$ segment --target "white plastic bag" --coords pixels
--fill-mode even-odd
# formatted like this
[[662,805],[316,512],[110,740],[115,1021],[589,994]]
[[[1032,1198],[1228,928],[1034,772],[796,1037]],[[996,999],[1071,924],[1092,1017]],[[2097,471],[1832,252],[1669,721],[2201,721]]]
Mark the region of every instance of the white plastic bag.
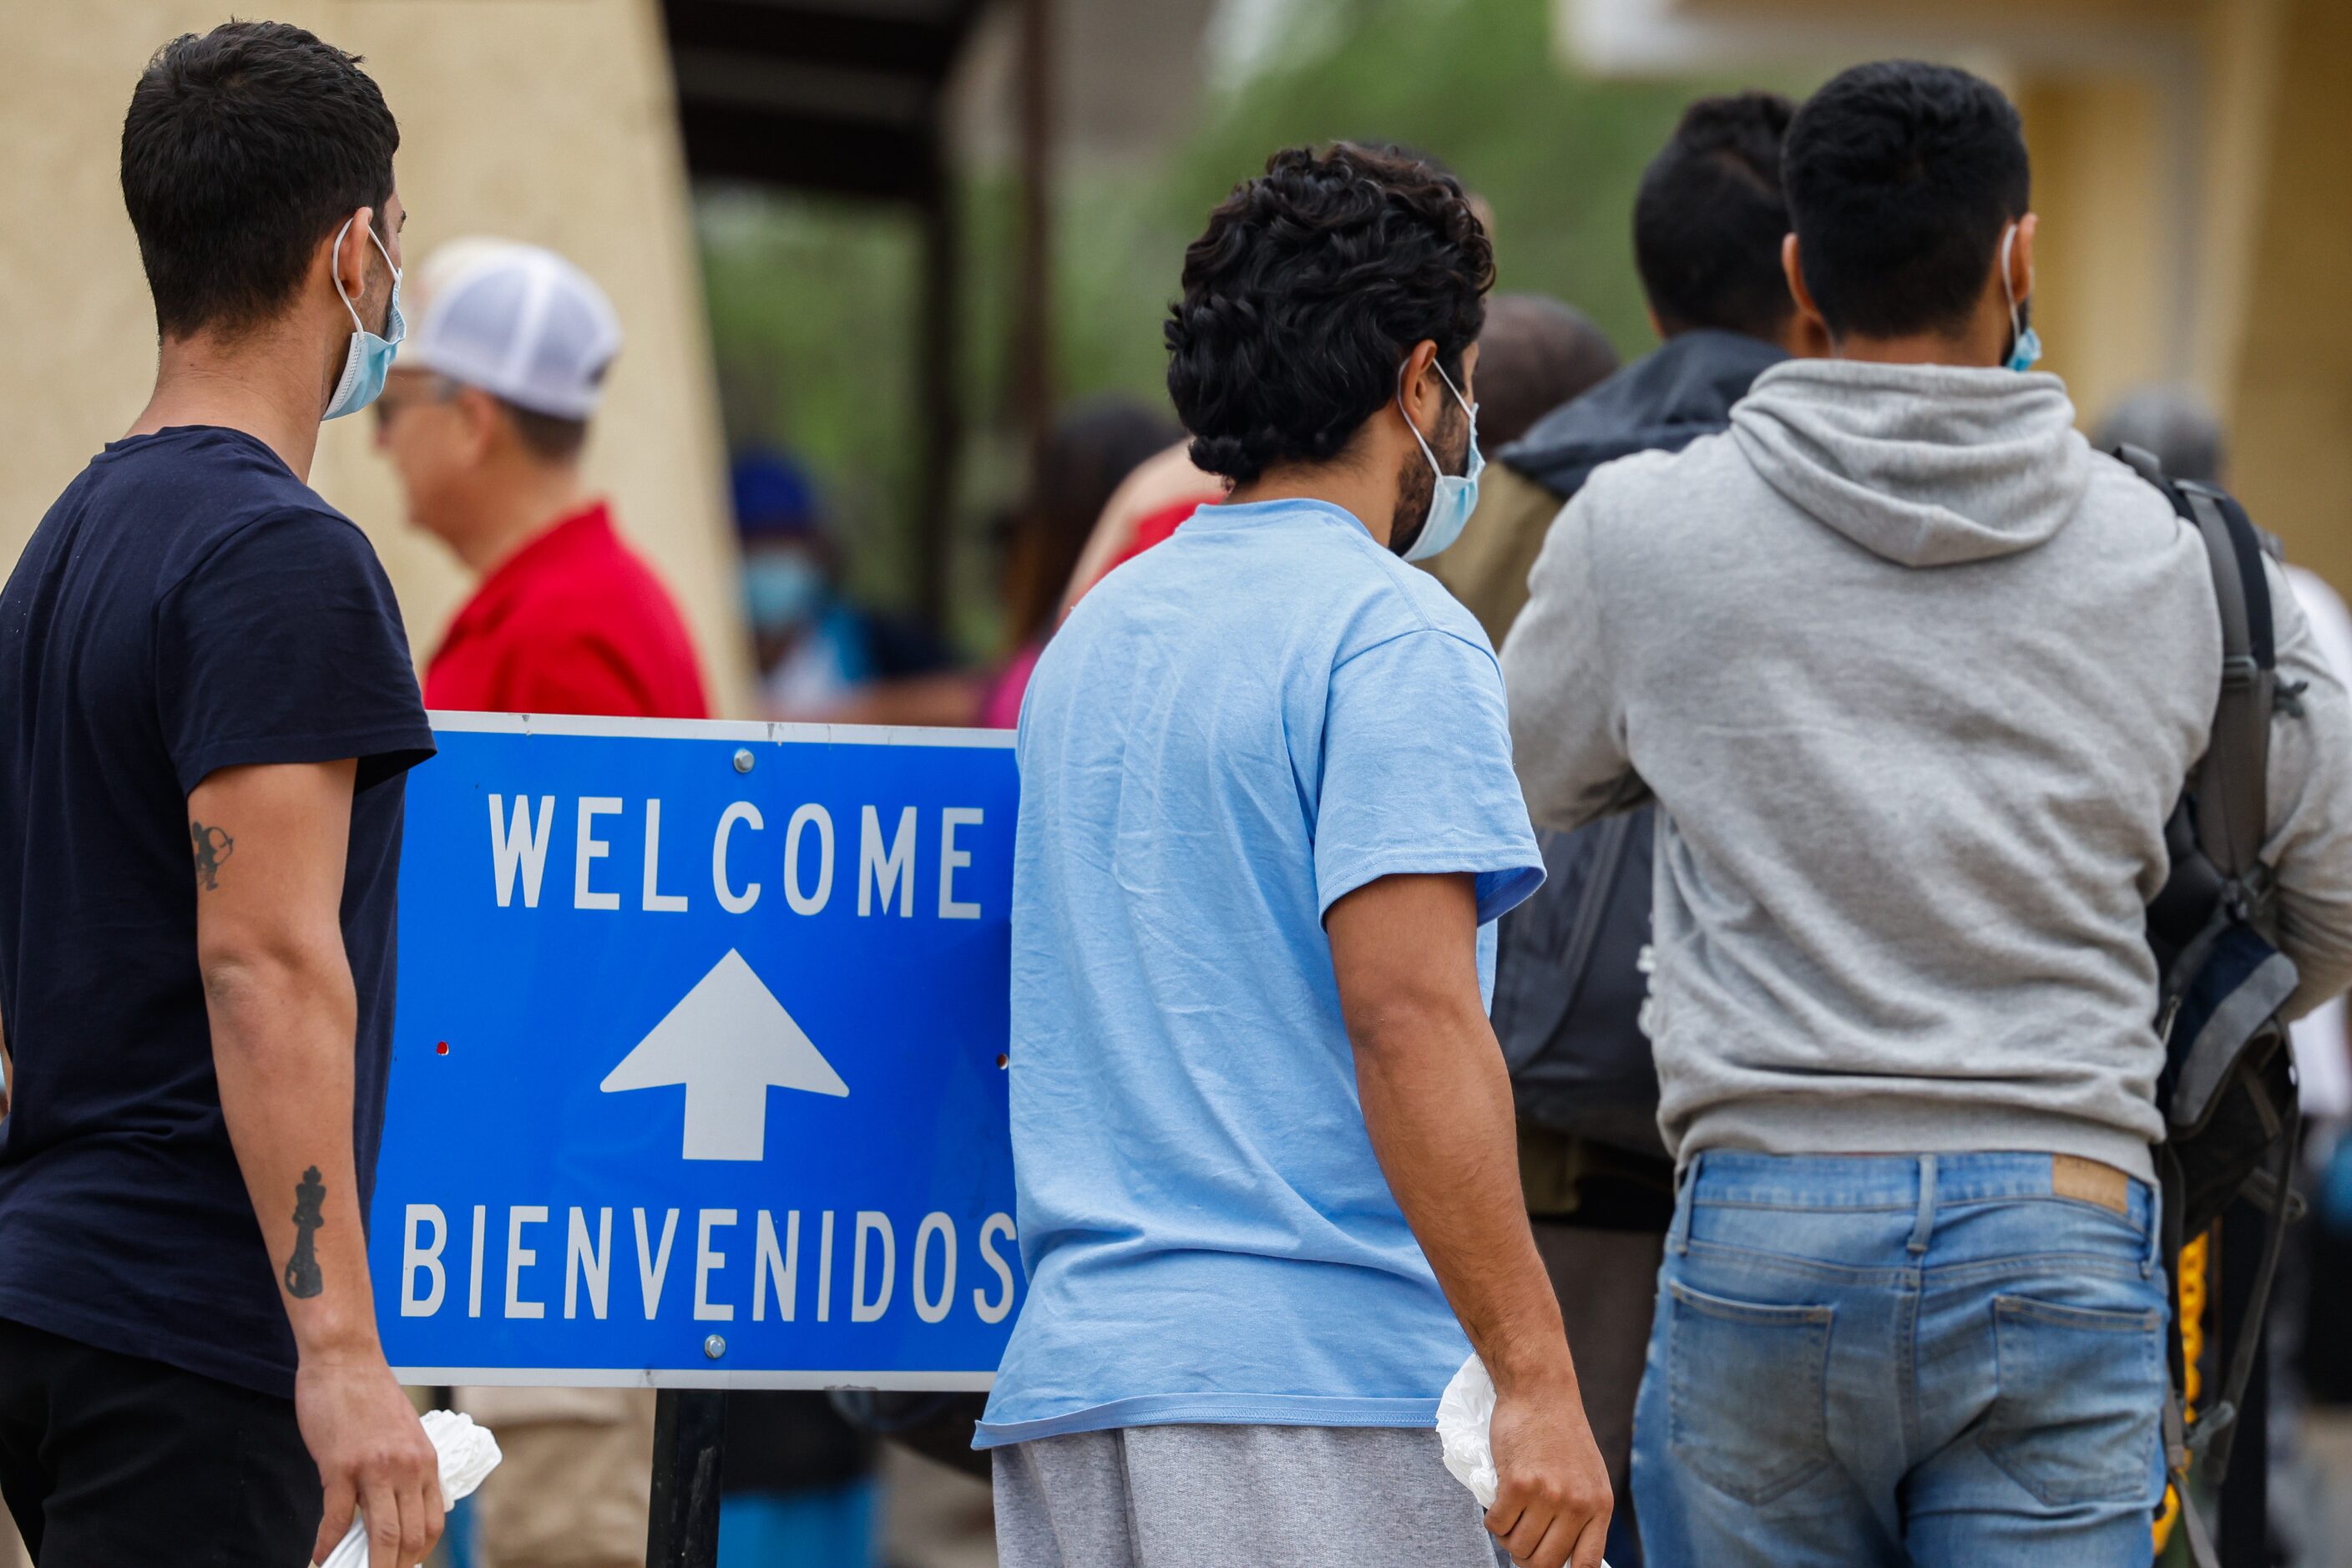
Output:
[[[474,1491],[500,1461],[502,1456],[491,1433],[463,1414],[438,1409],[423,1415],[422,1426],[436,1449],[442,1500],[446,1509]],[[320,1568],[367,1568],[368,1548],[364,1518],[356,1510],[348,1531]]]
[[1441,1395],[1435,1422],[1447,1469],[1470,1490],[1481,1508],[1492,1508],[1497,1492],[1498,1477],[1492,1455],[1491,1425],[1496,1401],[1496,1387],[1479,1358],[1474,1352],[1458,1370]]
[[1470,1489],[1482,1509],[1493,1507],[1499,1482],[1491,1450],[1490,1429],[1496,1400],[1496,1387],[1479,1358],[1475,1353],[1463,1363],[1441,1395],[1436,1418],[1436,1428],[1444,1447],[1444,1461],[1450,1473]]

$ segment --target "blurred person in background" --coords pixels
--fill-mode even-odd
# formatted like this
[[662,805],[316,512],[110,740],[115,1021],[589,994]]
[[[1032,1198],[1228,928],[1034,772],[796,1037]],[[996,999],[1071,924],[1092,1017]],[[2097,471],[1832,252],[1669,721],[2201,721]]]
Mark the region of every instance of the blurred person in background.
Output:
[[1065,614],[1112,569],[1166,539],[1199,507],[1221,501],[1228,488],[1224,480],[1200,469],[1192,460],[1189,439],[1173,444],[1138,466],[1113,493],[1093,530],[1065,589],[1061,613]]
[[781,452],[756,447],[739,454],[730,468],[733,510],[741,548],[745,607],[764,705],[775,718],[837,717],[849,700],[868,685],[933,675],[951,665],[950,656],[936,637],[901,617],[875,614],[854,604],[842,593],[840,547],[825,520],[816,489],[802,464]]
[[1060,414],[1034,455],[1025,492],[1008,513],[1002,529],[1002,574],[1010,657],[987,684],[982,698],[979,722],[989,727],[1011,728],[1017,722],[1024,693],[1039,654],[1060,623],[1068,585],[1103,512],[1120,486],[1139,467],[1168,447],[1181,434],[1172,421],[1129,397],[1106,395],[1076,404]]
[[[1605,336],[1582,312],[1549,296],[1512,292],[1492,298],[1480,338],[1480,438],[1506,453],[1538,419],[1579,396],[1619,369],[1618,356]],[[1475,616],[1497,646],[1526,596],[1526,579],[1547,529],[1563,499],[1498,460],[1482,478],[1478,508],[1454,547],[1424,564]]]
[[[1476,621],[1411,561],[1443,551],[1470,515],[1479,469],[1473,399],[1491,249],[1456,180],[1392,150],[1341,145],[1284,150],[1218,206],[1185,255],[1181,298],[1167,324],[1170,390],[1202,466],[1234,489],[1083,597],[1039,658],[1020,725],[1021,803],[1013,907],[1012,1128],[1028,1290],[977,1438],[993,1451],[998,1546],[1004,1568],[1493,1568],[1496,1540],[1533,1568],[1595,1568],[1611,1505],[1555,1301],[1519,1203],[1507,1076],[1485,1013],[1493,921],[1540,881],[1539,860],[1512,771],[1500,674]],[[1475,1345],[1499,1393],[1491,1426],[1499,1489],[1487,1513],[1446,1472],[1432,1432],[1438,1397]]]
[[403,337],[397,124],[358,58],[293,26],[240,21],[166,43],[141,72],[121,129],[120,186],[152,299],[159,348],[152,396],[124,436],[94,457],[38,522],[0,597],[0,999],[13,1100],[0,1129],[0,1489],[35,1558],[48,1568],[193,1563],[284,1565],[325,1558],[363,1509],[371,1568],[416,1563],[443,1528],[436,1453],[381,1349],[363,1237],[393,1047],[397,868],[406,770],[434,754],[394,590],[367,537],[308,486],[321,422],[366,406]]
[[1780,181],[1780,148],[1794,106],[1780,94],[1751,91],[1695,100],[1642,177],[1632,218],[1634,258],[1653,328],[1662,346],[1552,408],[1497,452],[1491,503],[1482,495],[1480,572],[1474,577],[1440,569],[1499,647],[1528,596],[1527,578],[1550,521],[1598,465],[1640,451],[1673,451],[1728,426],[1729,412],[1759,374],[1785,358],[1825,353],[1820,332],[1794,309],[1779,266],[1779,247],[1790,223]]
[[424,693],[429,709],[673,718],[708,717],[706,690],[686,624],[666,585],[617,532],[609,504],[587,489],[581,462],[607,372],[622,343],[621,326],[603,291],[572,262],[538,246],[475,239],[443,248],[422,267],[418,327],[377,405],[377,444],[395,469],[413,524],[442,541],[478,580],[475,595],[455,616],[427,666]]
[[[469,239],[439,249],[422,265],[419,324],[378,405],[377,442],[397,473],[413,523],[441,540],[481,581],[430,660],[424,690],[428,707],[449,710],[699,719],[709,713],[686,625],[663,584],[615,532],[608,506],[587,490],[580,463],[622,330],[603,291],[572,263],[541,247]],[[649,1512],[655,1395],[645,1389],[479,1388],[455,1390],[457,1405],[496,1431],[505,1459],[471,1501],[473,1553],[479,1568],[642,1568]]]
[[[1635,1401],[1647,1349],[1664,1237],[1672,1215],[1673,1168],[1657,1127],[1657,1077],[1640,1015],[1647,990],[1641,960],[1652,939],[1653,807],[1573,832],[1538,834],[1549,873],[1545,886],[1503,921],[1493,1020],[1515,1074],[1522,1180],[1537,1237],[1577,1348],[1585,1405],[1620,1499],[1609,1554],[1618,1568],[1639,1562],[1636,1509],[1627,1489]],[[1527,600],[1527,576],[1546,530],[1598,465],[1642,450],[1672,451],[1727,426],[1731,409],[1763,368],[1819,346],[1788,291],[1780,254],[1789,222],[1780,180],[1780,151],[1793,105],[1776,94],[1751,92],[1694,101],[1643,176],[1633,212],[1634,257],[1663,347],[1547,414],[1491,468],[1464,545],[1433,563],[1457,593],[1448,563],[1465,548],[1486,551],[1470,605],[1499,642]],[[1491,315],[1481,348],[1498,333]]]
[[[996,531],[1007,656],[985,671],[908,669],[894,678],[874,679],[846,689],[837,700],[777,710],[777,717],[854,723],[1013,727],[1037,654],[1060,623],[1066,593],[1107,503],[1136,468],[1168,447],[1179,434],[1172,423],[1130,398],[1112,395],[1079,402],[1063,412],[1034,453],[1022,495],[1003,514]],[[778,529],[767,539],[747,532],[747,587],[761,593],[762,550],[806,549],[792,542],[795,530]],[[806,570],[794,566],[795,578],[805,581]]]
[[735,1391],[727,1395],[718,1568],[869,1568],[879,1560],[881,1493],[877,1472],[878,1438],[845,1419],[822,1392]]

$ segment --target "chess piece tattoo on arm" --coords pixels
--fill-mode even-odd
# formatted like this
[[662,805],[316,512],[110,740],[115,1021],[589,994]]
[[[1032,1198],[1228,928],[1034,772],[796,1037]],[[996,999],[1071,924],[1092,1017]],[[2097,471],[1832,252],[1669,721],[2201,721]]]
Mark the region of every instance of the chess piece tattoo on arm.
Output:
[[323,1291],[323,1276],[314,1252],[314,1237],[323,1225],[322,1207],[326,1193],[318,1167],[309,1167],[296,1188],[297,1204],[292,1217],[298,1234],[295,1247],[285,1268],[284,1280],[287,1290],[294,1299],[302,1300],[318,1297]]
[[235,841],[223,828],[192,820],[190,826],[196,873],[201,889],[216,891],[221,866],[233,853]]

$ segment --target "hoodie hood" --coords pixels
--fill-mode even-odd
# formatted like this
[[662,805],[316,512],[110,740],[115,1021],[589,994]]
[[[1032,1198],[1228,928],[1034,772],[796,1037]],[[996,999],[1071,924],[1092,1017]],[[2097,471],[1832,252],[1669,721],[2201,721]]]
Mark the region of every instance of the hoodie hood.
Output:
[[1650,354],[1624,367],[1547,416],[1497,454],[1497,459],[1567,500],[1599,465],[1641,451],[1679,449],[1700,437],[1723,431],[1730,421],[1731,410],[1760,374],[1786,358],[1784,350],[1760,340],[1717,330],[1696,330],[1674,337]]
[[2031,550],[2053,538],[2075,513],[2090,479],[2090,448],[2074,428],[2074,410],[2059,377],[1999,369],[1815,360],[1782,363],[1763,374],[1730,417],[1734,439],[1762,478],[1795,507],[1876,556],[1906,566],[1927,567],[1987,560]]

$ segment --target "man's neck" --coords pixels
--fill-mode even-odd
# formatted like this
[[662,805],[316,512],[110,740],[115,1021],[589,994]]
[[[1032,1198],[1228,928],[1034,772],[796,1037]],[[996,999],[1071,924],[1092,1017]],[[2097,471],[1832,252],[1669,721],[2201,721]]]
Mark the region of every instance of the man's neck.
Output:
[[306,484],[316,451],[320,426],[321,367],[292,333],[275,326],[227,342],[210,334],[162,342],[156,382],[151,399],[125,435],[147,435],[171,426],[212,426],[242,431],[266,445]]
[[1968,368],[1998,368],[2005,363],[2011,344],[2006,314],[1975,321],[1960,332],[1925,332],[1886,337],[1869,337],[1853,333],[1836,342],[1832,348],[1832,357],[1860,362],[1895,364],[1943,365]]
[[1339,507],[1359,521],[1383,548],[1390,544],[1397,498],[1395,479],[1381,482],[1366,470],[1371,467],[1341,460],[1325,464],[1297,465],[1269,470],[1252,482],[1236,486],[1227,499],[1229,505],[1295,500],[1317,500]]
[[584,509],[591,501],[576,467],[567,465],[529,468],[500,479],[492,491],[484,497],[480,510],[483,524],[452,544],[464,563],[478,578],[486,577],[542,533]]

